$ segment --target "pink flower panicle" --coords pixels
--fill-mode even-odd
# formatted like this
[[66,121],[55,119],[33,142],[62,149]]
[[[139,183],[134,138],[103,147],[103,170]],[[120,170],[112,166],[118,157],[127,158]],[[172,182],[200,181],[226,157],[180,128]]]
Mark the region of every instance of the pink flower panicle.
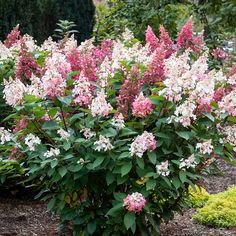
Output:
[[151,102],[148,98],[144,96],[142,92],[141,92],[137,98],[136,96],[136,98],[132,105],[132,110],[133,116],[138,117],[139,117],[143,118],[147,116],[152,112],[154,108]]
[[37,62],[34,58],[31,53],[28,52],[28,49],[23,40],[21,43],[21,55],[18,62],[15,75],[17,76],[15,77],[21,80],[21,81],[28,80],[31,78],[32,74],[36,75],[36,76],[40,77],[41,73],[41,69]]
[[15,125],[14,130],[13,128],[13,133],[16,133],[26,128],[29,122],[30,121],[26,118],[24,117],[20,119],[20,121],[19,119]]
[[119,96],[116,98],[117,102],[118,110],[122,114],[125,119],[127,119],[129,112],[132,107],[132,103],[134,102],[135,98],[140,92],[140,88],[142,84],[140,82],[140,72],[139,67],[133,67],[131,70],[130,74],[128,77],[130,78],[125,79],[123,83],[119,92]]
[[146,31],[145,38],[146,36],[146,44],[147,42],[150,46],[150,48],[152,52],[156,50],[157,49],[159,45],[159,41],[155,34],[154,33],[151,27],[149,25]]
[[217,59],[223,60],[228,58],[229,56],[226,52],[221,49],[217,47],[218,48],[213,49],[212,54],[213,57]]
[[217,89],[214,93],[213,100],[214,102],[218,102],[221,101],[226,94],[225,88],[221,87],[217,88]]
[[165,55],[166,58],[170,56],[171,54],[175,52],[174,45],[174,44],[170,37],[169,36],[168,32],[166,30],[162,24],[159,29],[160,35],[160,44],[163,44],[164,45]]
[[123,205],[128,211],[133,212],[141,212],[146,203],[146,200],[141,193],[135,192],[131,194],[128,194],[126,198],[123,199]]
[[177,42],[177,47],[178,49],[183,48],[187,49],[188,48],[192,49],[194,52],[198,52],[201,48],[202,49],[204,43],[203,42],[203,37],[201,34],[196,37],[194,37],[193,28],[193,23],[192,16],[183,27],[178,35]]
[[165,77],[165,71],[164,69],[165,65],[164,61],[165,57],[165,51],[163,43],[156,51],[154,56],[153,59],[149,65],[147,70],[145,72],[143,77],[141,81],[141,85],[153,85],[154,83],[163,81]]
[[12,29],[10,33],[8,34],[7,38],[4,42],[4,45],[8,48],[9,48],[19,40],[20,36],[19,25],[16,26],[16,27]]

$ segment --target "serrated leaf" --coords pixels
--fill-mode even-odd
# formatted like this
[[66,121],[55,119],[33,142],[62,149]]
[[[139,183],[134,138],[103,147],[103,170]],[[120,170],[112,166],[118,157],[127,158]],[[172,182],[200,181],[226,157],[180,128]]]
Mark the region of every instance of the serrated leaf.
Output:
[[91,234],[92,235],[96,230],[97,225],[95,220],[93,221],[88,223],[87,228],[87,229],[90,235]]
[[56,198],[52,198],[49,202],[47,206],[47,210],[50,211],[52,210],[55,205],[56,201]]
[[101,156],[101,155],[97,157],[96,158],[93,164],[93,168],[95,168],[101,165],[105,158],[105,155]]
[[148,156],[151,163],[155,165],[156,163],[157,157],[155,152],[148,152]]
[[146,190],[148,191],[154,189],[156,185],[156,180],[150,179],[146,182]]
[[59,129],[60,128],[59,124],[55,121],[53,120],[49,120],[51,121],[45,121],[44,126],[43,124],[42,129],[52,130]]
[[186,181],[186,172],[182,171],[180,171],[179,174],[180,181],[183,183]]
[[124,224],[127,230],[132,227],[135,223],[135,219],[136,219],[135,213],[131,212],[127,212],[125,216],[124,217]]
[[127,163],[121,167],[121,175],[122,177],[129,173],[132,168],[132,164],[133,163],[129,162]]
[[62,167],[58,169],[58,171],[59,173],[62,178],[66,175],[67,171],[68,170],[64,167]]
[[108,211],[106,215],[110,215],[113,216],[118,212],[123,209],[123,203],[119,203],[117,204]]

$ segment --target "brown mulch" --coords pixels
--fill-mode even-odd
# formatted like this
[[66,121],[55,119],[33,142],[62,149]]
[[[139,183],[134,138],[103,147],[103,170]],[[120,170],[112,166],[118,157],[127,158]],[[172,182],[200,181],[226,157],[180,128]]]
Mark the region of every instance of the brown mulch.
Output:
[[[167,224],[161,224],[161,236],[236,236],[236,228],[229,229],[219,228],[215,228],[208,226],[202,225],[197,223],[192,220],[192,215],[195,211],[195,209],[189,209],[180,214],[176,214],[174,219]],[[215,175],[208,177],[207,182],[204,186],[208,192],[212,194],[224,191],[230,186],[236,185],[236,167],[233,167],[222,161],[219,161],[219,166],[224,175]]]
[[[46,209],[46,204],[41,202],[32,200],[29,195],[22,192],[16,194],[15,196],[4,193],[0,191],[0,236],[70,236],[73,234],[68,230],[64,230],[63,232],[59,232],[57,227],[58,217],[52,218]],[[236,228],[231,229],[215,228],[202,225],[192,221],[191,217],[195,210],[193,209],[189,209],[180,214],[176,214],[174,219],[167,224],[161,224],[161,236],[236,236]],[[236,185],[236,168],[230,166],[223,162],[219,162],[220,166],[223,172],[225,173],[224,176],[218,175],[212,176],[208,178],[208,182],[205,187],[211,193],[217,193],[225,190],[232,185]]]

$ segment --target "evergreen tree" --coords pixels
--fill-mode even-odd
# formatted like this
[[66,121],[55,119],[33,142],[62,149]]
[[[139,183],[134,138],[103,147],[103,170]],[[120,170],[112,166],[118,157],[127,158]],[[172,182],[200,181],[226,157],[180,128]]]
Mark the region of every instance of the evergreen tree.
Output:
[[94,23],[94,18],[95,8],[92,0],[0,0],[0,40],[3,40],[13,27],[20,23],[20,29],[23,34],[27,33],[32,36],[40,43],[53,34],[53,32],[56,27],[56,23],[60,20],[67,20],[75,22],[75,24],[78,26],[74,29],[80,31],[76,36],[79,42],[83,41],[91,36]]

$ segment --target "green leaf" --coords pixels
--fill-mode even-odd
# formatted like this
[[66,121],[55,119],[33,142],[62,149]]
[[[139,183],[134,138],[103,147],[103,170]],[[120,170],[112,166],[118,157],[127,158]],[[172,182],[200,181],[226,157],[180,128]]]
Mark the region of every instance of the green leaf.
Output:
[[232,123],[236,123],[236,117],[233,117],[231,116],[227,118],[227,122],[228,121]]
[[151,163],[155,165],[156,163],[157,157],[155,152],[148,152],[148,156]]
[[58,163],[58,161],[55,157],[51,162],[50,164],[52,169],[56,167]]
[[182,183],[184,183],[186,180],[186,172],[184,171],[180,171],[179,173],[179,177]]
[[111,172],[107,172],[106,177],[107,185],[109,185],[114,182],[115,178],[114,174]]
[[67,172],[67,169],[64,167],[62,167],[58,169],[58,171],[61,177],[63,178]]
[[144,160],[141,158],[136,158],[136,162],[140,168],[140,169],[144,169]]
[[132,168],[132,164],[133,163],[129,162],[127,163],[121,167],[121,175],[122,177],[127,174],[129,173]]
[[55,121],[53,120],[49,120],[51,121],[45,121],[44,126],[43,124],[42,129],[52,130],[59,129],[60,128],[59,124]]
[[181,132],[176,132],[178,136],[185,139],[186,140],[188,140],[190,137],[191,132],[185,131]]
[[118,201],[123,201],[123,200],[126,196],[126,194],[124,193],[118,192],[114,192],[113,194],[115,199]]
[[123,159],[127,157],[130,157],[130,152],[123,152],[119,155],[118,159]]
[[172,180],[172,182],[175,188],[178,189],[181,185],[181,183],[178,177],[176,175]]
[[93,164],[93,168],[95,168],[101,165],[101,164],[104,160],[105,159],[105,155],[101,155],[97,157],[96,158]]
[[135,223],[135,221],[136,217],[134,212],[128,212],[124,217],[124,224],[127,230],[132,227]]
[[96,230],[97,225],[95,220],[93,221],[88,223],[87,228],[87,229],[90,235],[91,234],[92,235]]
[[169,139],[170,137],[165,133],[160,132],[156,132],[155,135],[158,137],[165,139]]
[[151,100],[152,104],[157,105],[161,104],[160,103],[160,101],[164,101],[166,99],[162,96],[158,96],[154,95],[156,96],[149,96],[148,98]]
[[117,213],[121,210],[123,209],[123,202],[117,204],[109,210],[106,215],[108,215],[115,216],[116,214]]
[[156,180],[151,179],[147,181],[146,184],[146,190],[148,191],[154,189],[156,185]]
[[205,116],[213,122],[215,121],[215,120],[214,116],[210,113],[203,113]]
[[47,206],[47,210],[50,211],[54,208],[56,202],[56,198],[52,198],[49,202]]
[[122,131],[121,135],[119,135],[120,137],[131,136],[139,134],[135,131],[127,128],[124,128]]

